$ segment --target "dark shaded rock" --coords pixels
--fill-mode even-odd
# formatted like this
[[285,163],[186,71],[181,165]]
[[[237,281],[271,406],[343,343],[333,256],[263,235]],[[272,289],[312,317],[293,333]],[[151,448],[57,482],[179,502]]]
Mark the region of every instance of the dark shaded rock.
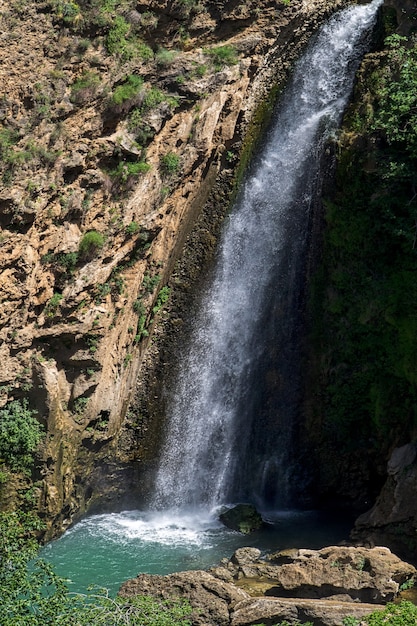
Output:
[[248,534],[261,528],[264,523],[261,516],[253,505],[247,504],[239,504],[220,514],[219,519],[225,526],[233,530],[235,530],[244,534]]
[[387,469],[387,479],[375,504],[369,511],[363,514],[356,520],[352,536],[355,541],[366,542],[372,544],[388,544],[400,554],[415,559],[417,555],[417,540],[416,536],[417,518],[417,478],[416,445],[412,443],[393,450]]

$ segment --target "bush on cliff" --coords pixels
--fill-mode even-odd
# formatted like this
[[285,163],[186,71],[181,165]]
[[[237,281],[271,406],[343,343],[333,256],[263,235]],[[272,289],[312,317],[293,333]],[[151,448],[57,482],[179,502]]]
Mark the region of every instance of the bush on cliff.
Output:
[[34,412],[29,409],[27,401],[12,400],[5,405],[0,411],[0,462],[4,462],[8,467],[14,471],[29,471],[33,464],[34,459],[33,455],[43,436],[43,429],[41,425],[34,416]]
[[104,236],[100,233],[94,230],[85,233],[82,238],[79,244],[79,253],[80,257],[85,258],[90,258],[101,249],[104,245]]

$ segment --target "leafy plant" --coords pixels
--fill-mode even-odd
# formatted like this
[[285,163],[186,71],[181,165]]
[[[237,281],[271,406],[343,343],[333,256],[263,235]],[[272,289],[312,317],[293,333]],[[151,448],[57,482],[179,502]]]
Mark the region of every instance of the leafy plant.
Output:
[[83,414],[88,403],[88,398],[86,397],[78,397],[74,402],[73,409],[74,407],[74,412],[79,415]]
[[91,100],[96,94],[101,81],[100,75],[93,71],[85,71],[71,86],[71,95],[70,97],[71,101],[77,104],[83,104]]
[[160,276],[156,274],[157,275],[152,275],[148,272],[144,274],[144,275],[141,288],[145,293],[152,293],[156,286],[159,282],[160,280]]
[[48,302],[45,308],[45,313],[48,317],[52,317],[55,315],[61,301],[63,297],[61,293],[56,292]]
[[55,9],[57,17],[63,21],[65,25],[71,26],[75,25],[79,22],[81,18],[81,14],[79,5],[71,0],[55,0]]
[[163,286],[158,295],[157,301],[155,305],[152,310],[153,314],[156,315],[164,304],[166,303],[169,298],[171,289],[167,286]]
[[360,623],[366,626],[414,626],[417,622],[417,606],[407,601],[403,601],[399,604],[388,603],[384,609],[380,611],[376,611],[362,618]]
[[132,235],[136,233],[140,230],[140,226],[137,222],[133,221],[127,226],[126,227],[126,232],[128,235]]
[[150,170],[151,166],[143,160],[136,161],[120,161],[115,169],[110,172],[110,176],[114,179],[114,184],[119,190],[125,192],[131,188],[131,187],[140,175],[146,173]]
[[79,244],[79,255],[83,258],[87,258],[91,257],[99,251],[104,245],[105,240],[103,235],[97,231],[93,230],[84,234]]
[[81,594],[75,595],[69,593],[65,580],[58,576],[51,565],[44,560],[37,558],[38,546],[34,536],[41,527],[39,519],[31,513],[16,512],[12,513],[0,513],[0,626],[93,626],[115,626],[119,624],[126,626],[190,626],[191,607],[183,600],[162,601],[148,596],[137,596],[132,598],[110,597],[106,589],[92,589],[88,595]]
[[209,49],[205,49],[203,52],[211,58],[217,71],[221,69],[226,66],[233,65],[238,63],[238,58],[234,46],[230,45],[223,45],[225,46],[220,46]]
[[165,94],[159,89],[155,87],[151,87],[146,91],[142,107],[142,111],[146,111],[154,108],[161,103],[165,101]]
[[110,30],[106,39],[106,47],[109,53],[113,55],[119,55],[125,59],[130,55],[128,42],[126,36],[130,30],[130,26],[122,16],[117,15],[114,19]]
[[386,43],[389,48],[389,61],[381,75],[377,96],[377,108],[372,126],[374,130],[383,131],[388,142],[403,145],[412,158],[417,158],[417,45],[408,46],[407,38],[394,34],[387,38]]
[[131,74],[126,80],[123,84],[117,86],[113,93],[112,100],[116,105],[120,105],[127,102],[132,102],[137,96],[140,92],[143,86],[143,80],[141,77]]
[[160,160],[161,170],[163,174],[169,176],[174,174],[179,170],[180,159],[178,155],[173,152],[169,152],[162,156]]
[[155,58],[157,65],[163,66],[167,66],[171,64],[175,59],[178,54],[179,53],[175,50],[170,50],[163,48],[162,48],[156,53]]
[[29,408],[27,400],[12,400],[5,405],[0,411],[0,459],[14,471],[27,471],[32,467],[34,460],[34,453],[43,437],[43,428],[39,422],[34,416],[35,412]]

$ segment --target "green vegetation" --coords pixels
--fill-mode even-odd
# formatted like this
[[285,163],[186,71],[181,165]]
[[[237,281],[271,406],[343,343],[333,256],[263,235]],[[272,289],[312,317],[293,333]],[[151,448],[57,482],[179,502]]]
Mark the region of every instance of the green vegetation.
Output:
[[157,274],[153,275],[147,272],[144,275],[142,283],[141,290],[145,293],[152,293],[159,282],[161,277]]
[[136,334],[134,340],[136,343],[140,341],[149,334],[146,328],[147,324],[147,317],[145,308],[140,299],[137,299],[133,304],[133,309],[138,315],[138,320]]
[[0,514],[0,626],[115,626],[119,625],[130,626],[190,626],[189,616],[192,608],[182,600],[164,601],[145,596],[138,596],[126,599],[121,597],[111,598],[105,589],[94,589],[87,595],[74,595],[69,592],[65,580],[56,575],[51,565],[44,560],[37,557],[38,546],[35,537],[41,526],[39,519],[31,513],[19,512]]
[[164,103],[172,110],[178,106],[178,99],[168,95],[156,87],[148,87],[141,93],[142,101],[139,107],[134,108],[130,113],[128,120],[128,131],[136,135],[136,141],[138,145],[143,147],[147,145],[154,135],[155,131],[146,121],[146,114],[153,109]]
[[169,298],[171,289],[167,286],[163,286],[165,287],[162,287],[158,295],[158,297],[155,305],[152,310],[153,314],[156,315]]
[[388,39],[388,48],[383,59],[370,66],[358,86],[362,93],[348,113],[339,158],[336,193],[326,201],[326,229],[322,264],[314,284],[315,352],[320,355],[321,405],[317,410],[324,419],[323,433],[343,448],[383,449],[386,444],[412,435],[417,421],[417,318],[415,308],[417,300],[417,233],[416,226],[417,204],[417,46],[396,36]]
[[160,160],[160,164],[162,173],[167,176],[170,176],[174,174],[178,171],[180,163],[180,159],[178,155],[173,152],[169,152],[162,156]]
[[83,258],[90,258],[98,252],[104,245],[104,236],[100,233],[94,230],[92,230],[84,234],[79,244],[79,255]]
[[140,230],[140,226],[137,222],[133,221],[125,228],[126,232],[128,235],[132,235],[136,233]]
[[100,75],[93,71],[85,71],[71,86],[71,94],[70,98],[73,103],[79,104],[83,104],[91,100],[96,96],[101,80]]
[[58,308],[63,297],[61,293],[57,292],[56,291],[46,305],[45,309],[45,313],[47,317],[51,317],[55,316]]
[[113,93],[112,100],[116,105],[120,105],[126,102],[132,102],[137,96],[140,92],[143,86],[143,79],[136,75],[130,75],[123,84],[117,86]]
[[106,42],[106,46],[109,53],[119,55],[125,59],[125,60],[131,56],[131,49],[127,40],[126,37],[130,30],[130,26],[123,17],[118,15],[114,18],[112,26],[107,36]]
[[110,22],[110,28],[106,40],[106,47],[108,52],[113,55],[119,56],[124,62],[138,57],[145,61],[153,59],[153,51],[149,46],[135,36],[129,24],[122,15],[116,15]]
[[55,266],[61,270],[71,275],[72,275],[75,270],[78,260],[78,253],[74,252],[68,253],[48,253],[44,255],[41,259],[41,264],[51,264]]
[[3,161],[8,160],[13,146],[18,142],[19,136],[17,132],[13,130],[4,127],[0,129],[0,159]]
[[4,463],[13,471],[23,471],[27,472],[32,468],[34,461],[34,453],[42,439],[43,435],[43,429],[41,425],[34,416],[35,412],[30,409],[26,400],[11,400],[4,407],[0,409],[0,461]]
[[234,46],[230,45],[223,45],[225,46],[220,46],[209,49],[205,49],[203,52],[211,58],[215,68],[217,72],[226,66],[238,64],[238,58]]
[[[392,34],[386,41],[390,49],[388,57],[388,64],[377,79],[378,83],[378,105],[372,124],[372,129],[384,133],[389,145],[404,149],[410,159],[417,159],[417,45],[408,48],[407,38]],[[391,165],[391,174],[394,172]],[[401,175],[401,171],[395,172]]]
[[169,50],[164,48],[160,48],[155,56],[156,63],[160,66],[169,66],[175,59],[178,54],[178,50]]
[[78,415],[82,415],[84,412],[88,403],[88,399],[89,398],[80,396],[74,401],[73,408],[74,412]]
[[344,626],[414,626],[417,622],[417,606],[408,601],[403,601],[399,604],[388,603],[386,607],[380,611],[376,611],[364,617],[359,620],[354,618],[346,618],[344,621]]
[[151,166],[143,160],[133,161],[126,161],[124,160],[119,162],[116,168],[110,172],[110,175],[113,180],[113,183],[116,189],[120,192],[125,192],[130,189],[140,175],[146,173],[150,170]]
[[60,0],[55,0],[55,11],[58,18],[61,19],[66,26],[72,26],[77,24],[81,19],[81,14],[79,5],[71,0],[70,1]]

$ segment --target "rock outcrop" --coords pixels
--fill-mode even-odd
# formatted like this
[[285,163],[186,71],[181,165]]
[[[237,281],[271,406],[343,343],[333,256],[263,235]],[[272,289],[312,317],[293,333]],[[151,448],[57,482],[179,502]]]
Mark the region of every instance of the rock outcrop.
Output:
[[238,504],[233,507],[221,512],[219,516],[220,521],[227,527],[233,530],[235,530],[244,534],[248,534],[261,528],[264,523],[262,517],[253,505],[247,504]]
[[257,559],[253,552],[246,548],[237,550],[231,559],[222,563],[220,570],[214,569],[210,571],[220,577],[229,578],[242,583],[247,579],[255,579],[262,580],[263,593],[268,596],[315,599],[340,597],[349,601],[358,601],[366,603],[385,603],[393,600],[399,592],[401,586],[417,573],[414,567],[404,562],[385,547],[372,548],[333,546],[317,550],[304,549],[280,552],[268,556],[265,560]]
[[208,572],[198,571],[159,576],[143,574],[123,584],[119,593],[124,597],[141,594],[146,594],[159,598],[181,597],[187,599],[193,608],[192,621],[193,626],[247,626],[258,623],[269,625],[286,620],[291,623],[311,621],[317,626],[342,626],[344,618],[351,616],[359,618],[380,608],[398,595],[401,584],[413,579],[417,573],[414,567],[402,561],[386,548],[380,547],[371,549],[339,546],[335,546],[317,550],[289,550],[270,555],[263,560],[257,548],[242,548],[236,551],[230,560],[224,559],[219,567],[213,568]]
[[374,544],[383,542],[387,543],[400,554],[416,554],[417,546],[416,530],[417,524],[417,464],[416,460],[417,448],[416,443],[410,443],[393,450],[387,466],[387,479],[375,504],[369,511],[363,514],[356,520],[352,535],[353,540]]

